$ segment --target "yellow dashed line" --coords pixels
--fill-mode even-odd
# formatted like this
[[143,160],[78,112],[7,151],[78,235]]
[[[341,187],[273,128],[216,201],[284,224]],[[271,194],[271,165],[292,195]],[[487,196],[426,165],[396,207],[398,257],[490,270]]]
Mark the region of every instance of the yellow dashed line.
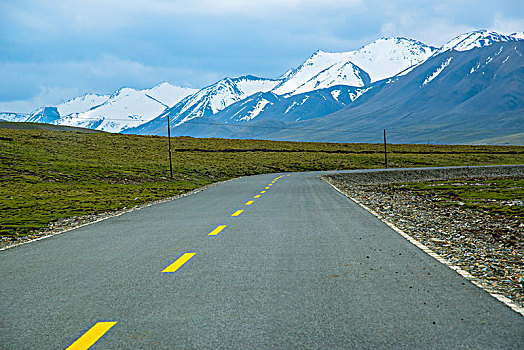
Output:
[[244,210],[238,210],[233,214],[230,216],[235,216],[233,217],[238,216],[244,211]]
[[116,321],[111,321],[107,322],[98,322],[94,325],[85,333],[67,348],[66,350],[85,350],[90,348],[94,344],[107,332],[118,322]]
[[255,201],[249,201],[244,204],[246,205],[250,205]]
[[196,253],[192,252],[183,254],[180,258],[179,258],[163,270],[162,273],[173,273],[176,271],[191,259]]
[[219,234],[221,231],[227,227],[227,225],[221,225],[217,227],[212,231],[207,235],[209,235],[214,236]]
[[262,196],[260,195],[255,195],[254,198],[258,198]]
[[260,192],[261,194],[266,193],[266,191],[262,191]]
[[271,187],[267,186],[269,187],[265,187],[265,189],[269,189]]

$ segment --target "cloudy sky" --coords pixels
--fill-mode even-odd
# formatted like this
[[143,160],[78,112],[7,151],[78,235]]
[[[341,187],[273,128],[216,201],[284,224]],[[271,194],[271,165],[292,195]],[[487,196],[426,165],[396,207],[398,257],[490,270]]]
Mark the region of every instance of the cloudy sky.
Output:
[[292,67],[296,67],[318,49],[329,51],[351,51],[384,36],[402,36],[419,40],[431,45],[440,46],[458,34],[480,29],[487,29],[506,34],[524,30],[524,1],[518,0],[306,0],[109,0],[56,1],[35,0],[0,0],[0,111],[29,112],[42,105],[54,105],[87,92],[110,93],[122,87],[148,88],[165,81],[178,85],[199,88],[225,77],[249,74],[265,77],[276,78]]

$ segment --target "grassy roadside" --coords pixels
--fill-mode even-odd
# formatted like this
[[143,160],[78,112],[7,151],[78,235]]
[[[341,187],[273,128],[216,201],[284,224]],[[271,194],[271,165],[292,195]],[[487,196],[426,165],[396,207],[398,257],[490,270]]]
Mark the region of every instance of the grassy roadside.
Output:
[[[0,237],[14,239],[44,228],[51,222],[63,218],[103,212],[127,207],[183,193],[211,183],[241,176],[273,172],[370,168],[383,168],[382,145],[281,142],[270,141],[198,139],[185,137],[173,139],[173,180],[168,177],[167,139],[163,137],[65,131],[1,129],[0,137]],[[388,145],[390,167],[442,166],[463,165],[514,164],[524,163],[524,147],[512,146],[439,146],[417,145]]]

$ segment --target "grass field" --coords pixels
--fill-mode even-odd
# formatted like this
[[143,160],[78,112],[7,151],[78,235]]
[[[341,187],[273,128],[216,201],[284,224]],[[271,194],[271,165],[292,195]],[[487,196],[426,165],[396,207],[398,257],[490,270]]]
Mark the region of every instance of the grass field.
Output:
[[[64,131],[0,129],[0,237],[16,238],[44,228],[50,223],[62,218],[110,211],[180,194],[211,183],[241,176],[275,172],[370,168],[383,168],[383,144],[343,144],[207,139],[197,139],[185,137],[173,139],[173,178],[169,179],[169,164],[167,152],[167,138],[162,137]],[[514,146],[441,146],[419,145],[388,145],[389,167],[444,166],[461,165],[524,164],[524,147]]]
[[483,179],[432,181],[389,185],[390,187],[400,190],[408,190],[418,194],[430,196],[436,200],[442,205],[453,206],[461,206],[475,210],[483,211],[493,215],[500,216],[512,220],[517,220],[524,224],[524,178],[509,178],[507,179]]

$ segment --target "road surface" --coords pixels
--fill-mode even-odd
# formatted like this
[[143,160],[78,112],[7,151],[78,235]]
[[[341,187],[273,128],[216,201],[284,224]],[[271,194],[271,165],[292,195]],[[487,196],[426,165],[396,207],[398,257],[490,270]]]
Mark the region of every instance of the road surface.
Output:
[[86,348],[93,344],[93,349],[318,349],[428,348],[524,349],[524,318],[420,250],[366,211],[339,193],[312,173],[252,176],[226,182],[191,196],[155,205],[36,242],[0,252],[0,349],[47,349]]

